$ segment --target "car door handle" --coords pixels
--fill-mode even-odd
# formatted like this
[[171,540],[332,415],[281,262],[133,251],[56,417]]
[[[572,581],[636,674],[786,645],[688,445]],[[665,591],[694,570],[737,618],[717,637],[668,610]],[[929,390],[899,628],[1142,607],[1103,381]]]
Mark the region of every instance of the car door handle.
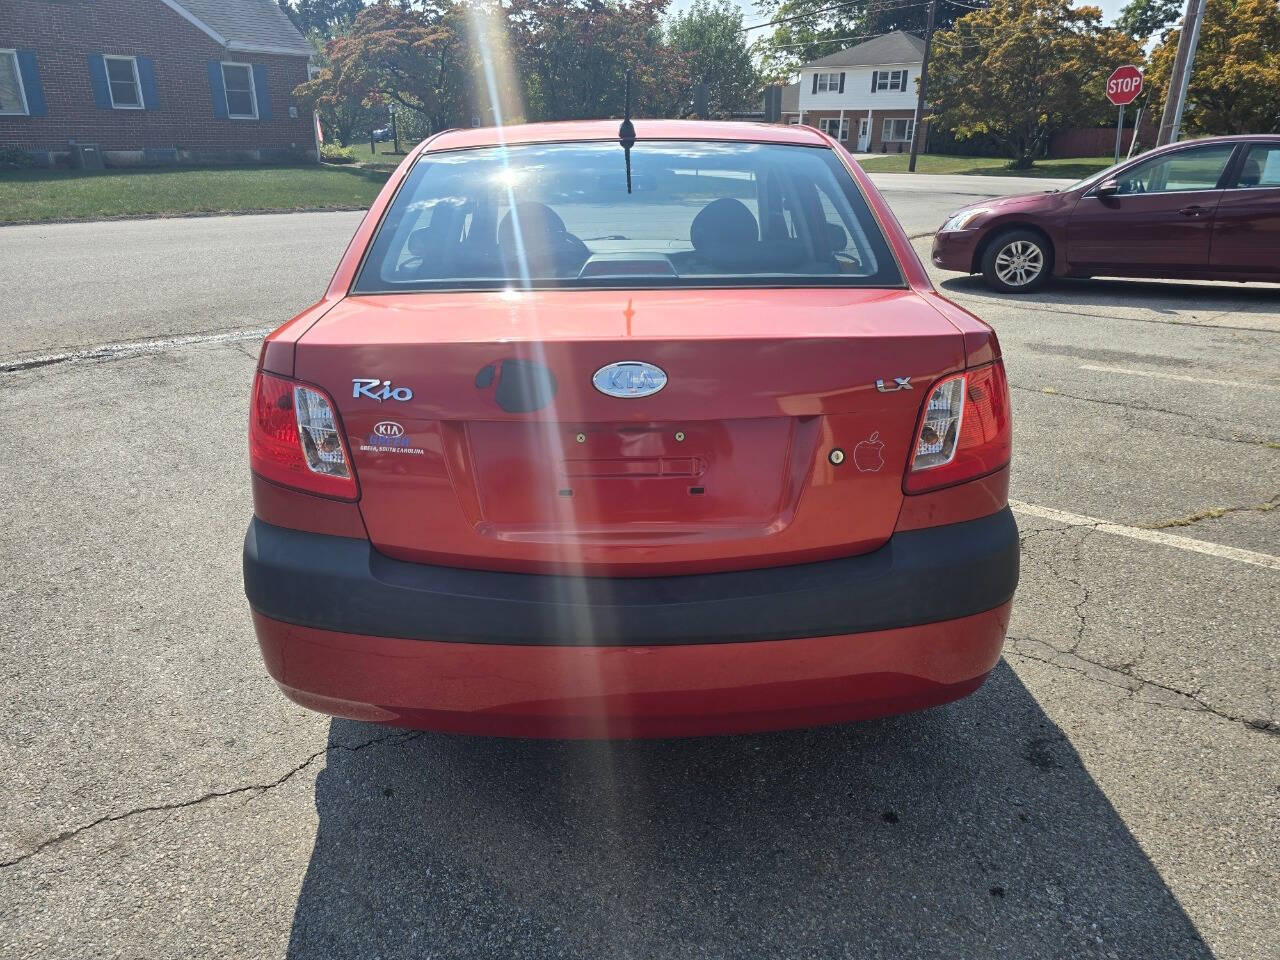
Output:
[[1188,217],[1196,217],[1208,213],[1208,209],[1198,205],[1191,205],[1180,209],[1179,213]]

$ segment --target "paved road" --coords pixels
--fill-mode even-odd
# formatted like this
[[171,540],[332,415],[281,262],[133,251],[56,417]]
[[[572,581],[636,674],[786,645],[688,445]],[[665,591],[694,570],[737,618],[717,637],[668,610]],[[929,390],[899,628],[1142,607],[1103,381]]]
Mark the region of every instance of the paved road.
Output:
[[[931,712],[834,729],[714,740],[602,745],[497,741],[394,731],[305,713],[282,699],[262,670],[241,592],[238,549],[249,510],[243,434],[256,339],[156,346],[0,373],[0,424],[14,452],[0,468],[0,646],[3,674],[0,870],[0,957],[977,957],[1276,958],[1280,875],[1280,728],[1277,724],[1280,509],[1280,295],[1275,288],[1105,281],[1064,284],[1023,300],[992,296],[970,279],[938,276],[944,291],[996,324],[1007,356],[1016,413],[1015,491],[1024,538],[1024,572],[1004,661],[977,695]],[[318,293],[354,221],[347,214],[0,229],[0,279],[22,299],[10,312],[0,361],[115,342],[265,326]],[[938,222],[955,201],[890,187],[890,202]]]
[[[274,326],[318,299],[362,214],[339,212],[0,227],[0,287],[7,292],[7,315],[0,337],[0,361],[118,342]],[[951,210],[991,195],[1044,188],[1062,182],[1020,178],[942,176],[915,179],[905,175],[875,175],[910,235],[934,230]]]
[[1030,192],[1038,192],[1063,187],[1073,182],[1066,179],[944,175],[873,174],[872,179],[891,205],[900,222],[909,235],[915,236],[936,231],[950,213],[962,207],[991,197]]

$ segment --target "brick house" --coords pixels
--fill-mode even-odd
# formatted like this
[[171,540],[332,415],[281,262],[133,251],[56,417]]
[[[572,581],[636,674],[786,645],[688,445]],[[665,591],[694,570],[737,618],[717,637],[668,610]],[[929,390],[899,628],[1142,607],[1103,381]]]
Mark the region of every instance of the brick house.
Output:
[[108,165],[222,162],[273,162],[317,159],[313,116],[295,102],[292,91],[307,79],[311,48],[274,0],[1,0],[0,5],[0,146],[19,147],[47,164],[69,160],[73,143],[96,144]]
[[800,79],[792,101],[787,88],[783,92],[782,123],[805,123],[831,134],[853,152],[908,152],[913,134],[918,81],[923,58],[924,40],[905,31],[894,31],[810,62],[800,67]]

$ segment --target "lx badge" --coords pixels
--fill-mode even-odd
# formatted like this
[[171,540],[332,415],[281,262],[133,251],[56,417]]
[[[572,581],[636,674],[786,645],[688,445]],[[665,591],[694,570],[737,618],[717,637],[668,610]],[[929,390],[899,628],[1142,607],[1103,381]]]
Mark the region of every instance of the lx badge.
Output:
[[880,392],[893,392],[912,389],[910,377],[894,377],[892,385],[888,384],[882,379],[877,379],[875,382],[876,389]]

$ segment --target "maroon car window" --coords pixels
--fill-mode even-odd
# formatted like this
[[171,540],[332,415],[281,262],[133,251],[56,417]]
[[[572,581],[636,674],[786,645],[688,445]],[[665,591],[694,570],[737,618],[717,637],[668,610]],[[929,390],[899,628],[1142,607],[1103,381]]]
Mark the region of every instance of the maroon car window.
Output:
[[1255,145],[1250,148],[1236,180],[1236,186],[1243,188],[1280,187],[1280,143]]
[[1116,176],[1120,194],[1162,193],[1216,189],[1235,147],[1233,143],[1227,143],[1177,151],[1134,166]]
[[353,289],[358,293],[422,289],[524,286],[902,286],[902,276],[880,228],[852,177],[829,148],[734,142],[638,141],[630,152],[630,168],[617,141],[520,145],[425,154],[409,173],[378,230]]

